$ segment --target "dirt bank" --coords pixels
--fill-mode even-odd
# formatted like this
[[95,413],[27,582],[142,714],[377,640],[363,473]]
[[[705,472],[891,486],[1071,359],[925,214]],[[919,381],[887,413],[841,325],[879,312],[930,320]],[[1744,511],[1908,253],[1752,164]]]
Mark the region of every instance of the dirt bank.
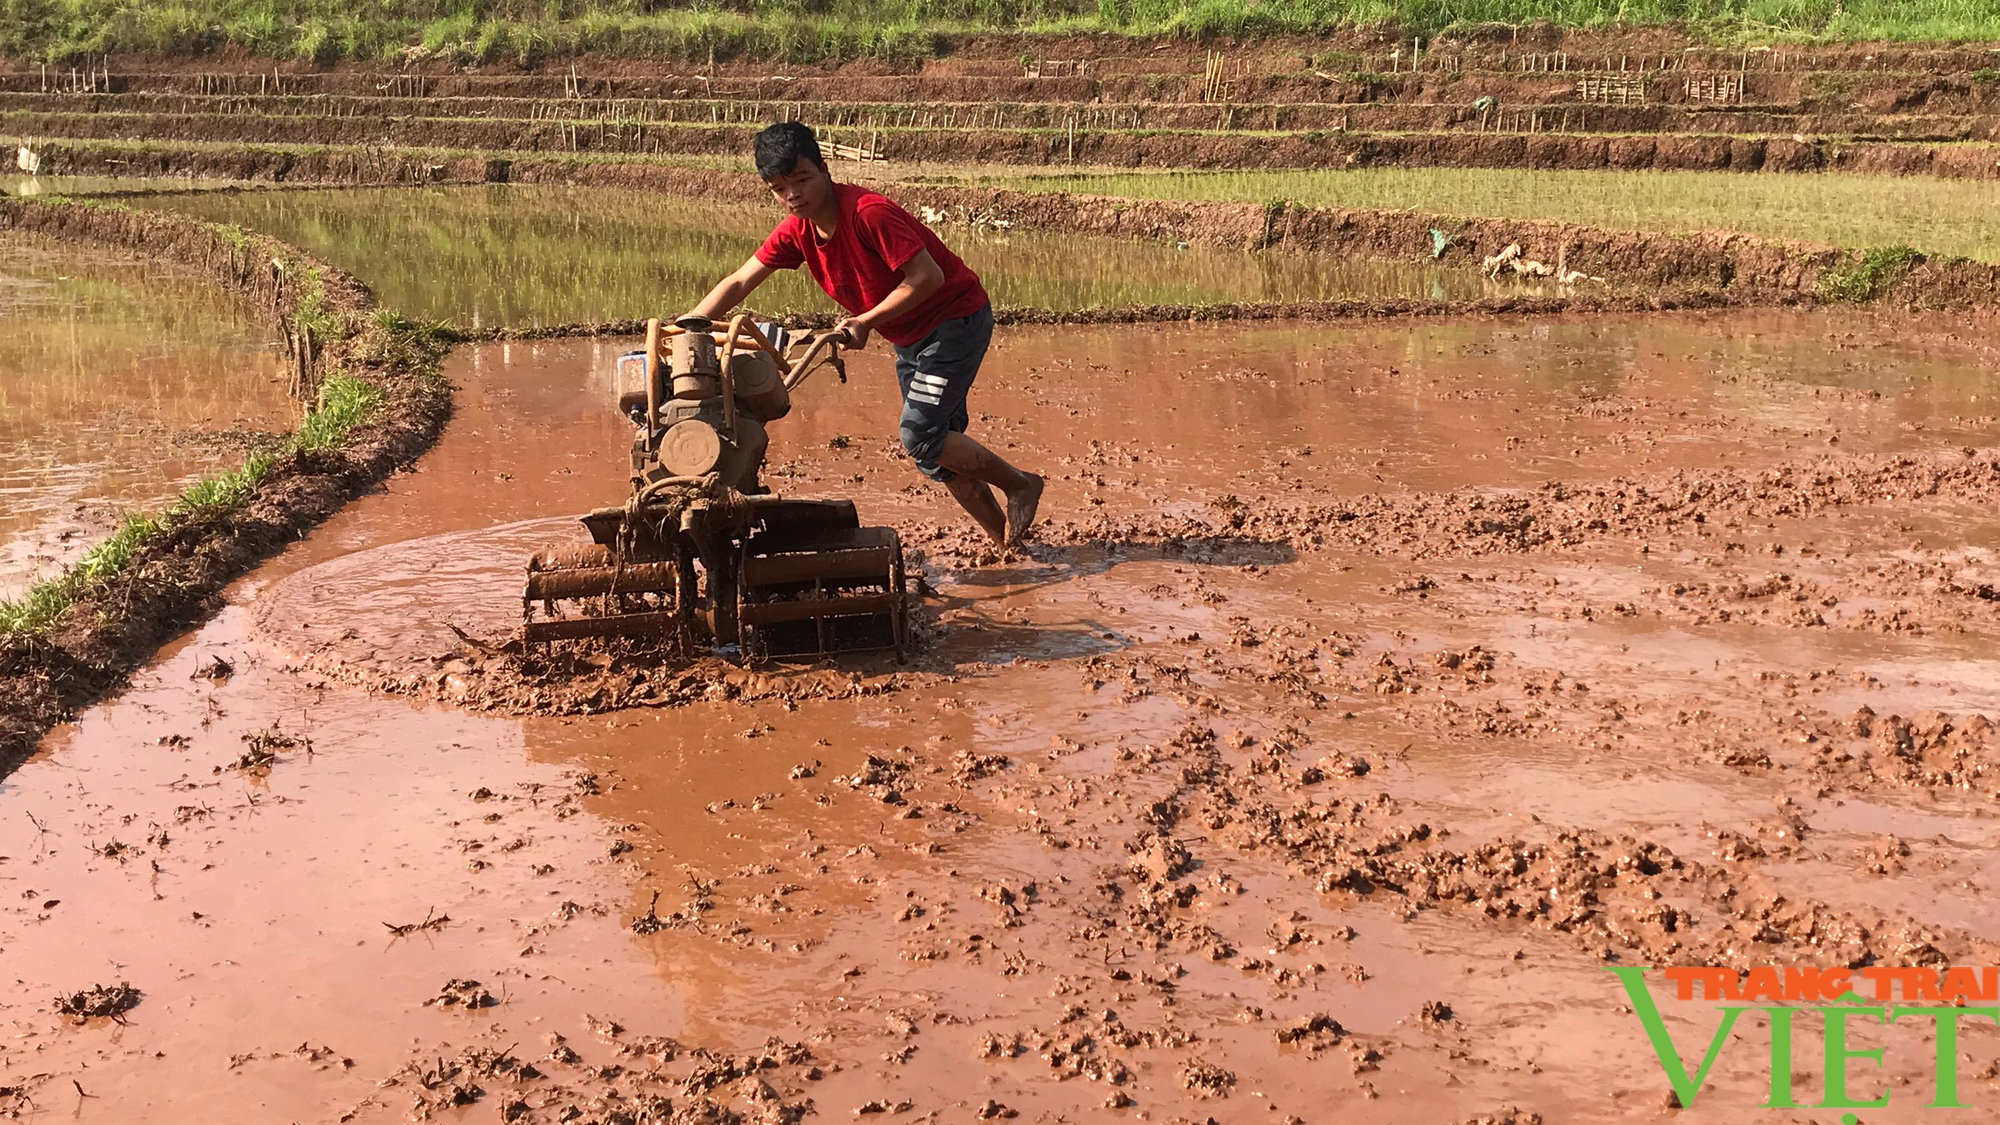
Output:
[[[1831,170],[1968,179],[2000,179],[2000,149],[1984,144],[1945,145],[1712,135],[1560,133],[1563,111],[1513,110],[1502,121],[1505,133],[1419,132],[1386,135],[1319,131],[1266,134],[1162,129],[857,128],[889,161],[1221,169],[1260,168],[1341,168],[1367,166],[1815,172]],[[735,155],[745,151],[758,126],[693,122],[513,121],[474,118],[314,117],[12,111],[0,114],[0,129],[20,137],[302,145],[373,145],[468,150],[646,155]]]
[[793,117],[829,129],[933,128],[1230,131],[1253,132],[1525,132],[1637,134],[1774,135],[1938,142],[2000,139],[2000,115],[1985,113],[1913,112],[1906,105],[1888,113],[1857,111],[1849,104],[1810,112],[1777,107],[1578,104],[1567,87],[1540,99],[1507,98],[1499,107],[1483,109],[1474,103],[1493,94],[1445,90],[1420,103],[1364,101],[1186,103],[1166,102],[961,100],[906,95],[901,101],[871,100],[865,90],[845,88],[816,92],[796,89],[734,98],[719,90],[675,99],[616,97],[582,99],[371,95],[81,94],[0,93],[0,111],[58,114],[136,114],[154,117],[314,117],[567,122],[593,132],[600,121],[634,124],[756,124]]
[[[1616,294],[1508,295],[1465,300],[1361,299],[1294,302],[1242,302],[1195,305],[1137,305],[1108,308],[1059,309],[997,305],[994,310],[996,324],[1008,326],[1055,325],[1070,326],[1176,324],[1286,321],[1317,322],[1376,319],[1461,318],[1680,311],[1748,307],[1788,307],[1810,304],[1810,300],[1793,293],[1737,291],[1729,293],[1690,289],[1659,295]],[[449,330],[448,337],[460,343],[628,337],[644,331],[644,321],[629,319],[516,327]],[[787,324],[799,328],[829,328],[838,318],[833,314],[793,314],[785,318]]]
[[[1393,104],[1415,106],[1467,106],[1485,96],[1511,107],[1578,105],[1578,73],[1434,70],[1392,73],[1311,69],[1252,74],[1232,79],[1227,104],[1218,107],[1207,99],[1198,55],[1188,68],[1141,75],[1094,71],[1092,77],[1021,78],[1017,62],[979,67],[938,63],[918,74],[825,74],[806,68],[722,68],[714,75],[667,69],[609,77],[587,66],[581,74],[535,75],[248,71],[222,69],[118,74],[72,90],[31,74],[0,74],[0,91],[61,104],[102,94],[275,99],[533,99],[576,107],[580,100],[658,100],[747,99],[786,102],[872,101],[917,108],[938,103],[1148,106],[1168,113],[1258,106]],[[1889,115],[1912,112],[1976,114],[2000,110],[2000,89],[1962,72],[1853,70],[1781,71],[1694,63],[1637,75],[1648,104],[1667,107]],[[1725,80],[1732,97],[1722,104],[1705,95]],[[1596,106],[1614,116],[1630,107]],[[996,71],[1011,66],[1014,73],[970,73],[974,69]]]
[[[401,356],[370,354],[384,334],[370,331],[373,299],[361,282],[273,240],[167,215],[97,205],[0,201],[0,228],[157,255],[205,271],[215,282],[250,297],[285,337],[311,339],[298,353],[308,384],[316,373],[338,368],[379,388],[383,395],[376,419],[353,430],[343,446],[322,453],[289,453],[272,464],[248,505],[213,515],[173,518],[165,531],[145,543],[119,575],[86,586],[71,609],[44,634],[0,636],[0,685],[10,701],[0,716],[0,770],[12,769],[56,722],[113,687],[171,637],[210,610],[221,587],[337,508],[343,501],[412,460],[434,438],[448,410],[447,392]],[[299,317],[305,302],[316,306],[311,329]]]
[[[523,66],[505,57],[474,66],[450,57],[414,58],[391,70],[369,61],[321,66],[291,58],[261,58],[238,49],[184,55],[130,54],[98,59],[113,89],[150,82],[234,79],[254,90],[259,83],[305,93],[359,92],[425,82],[452,90],[510,84],[552,96],[602,93],[605,84],[676,80],[687,84],[745,78],[858,81],[892,76],[998,78],[1045,86],[1075,81],[1202,76],[1206,51],[1224,54],[1231,81],[1296,76],[1318,69],[1364,73],[1377,82],[1471,71],[1553,77],[1552,72],[1588,70],[1740,73],[1751,76],[1910,73],[1966,76],[1991,66],[1991,52],[1981,44],[1892,42],[1720,44],[1676,26],[1576,29],[1551,23],[1458,25],[1425,42],[1419,58],[1411,59],[1411,33],[1391,19],[1310,36],[1137,37],[1117,34],[946,33],[933,37],[934,56],[868,57],[804,61],[724,56],[683,60],[587,53]],[[71,79],[64,67],[41,68],[31,60],[4,60],[6,88],[39,88]],[[1025,78],[1024,57],[1039,63],[1043,77]]]

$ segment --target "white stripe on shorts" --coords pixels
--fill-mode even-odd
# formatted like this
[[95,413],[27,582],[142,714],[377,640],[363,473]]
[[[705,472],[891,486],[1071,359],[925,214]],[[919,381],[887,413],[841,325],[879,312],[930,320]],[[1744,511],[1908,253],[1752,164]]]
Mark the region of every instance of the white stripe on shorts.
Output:
[[940,396],[929,394],[913,389],[908,396],[909,400],[929,405],[941,405],[941,400]]
[[922,373],[918,373],[912,376],[913,382],[919,383],[928,387],[941,390],[948,386],[948,381],[943,377]]

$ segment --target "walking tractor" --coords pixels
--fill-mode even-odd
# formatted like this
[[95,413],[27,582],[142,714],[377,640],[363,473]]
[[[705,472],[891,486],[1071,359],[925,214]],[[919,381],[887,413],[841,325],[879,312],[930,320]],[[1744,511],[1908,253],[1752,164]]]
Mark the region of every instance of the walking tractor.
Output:
[[899,536],[891,527],[862,527],[852,500],[776,496],[760,480],[768,443],[766,425],[790,413],[792,391],[824,366],[846,381],[841,330],[792,334],[740,315],[720,329],[706,318],[689,316],[668,326],[648,321],[645,351],[620,357],[621,388],[640,381],[643,390],[622,390],[617,409],[636,425],[626,502],[581,516],[591,542],[544,548],[529,560],[524,595],[524,641],[529,646],[618,638],[653,643],[678,656],[734,651],[746,659],[808,657],[885,648],[902,657],[907,636],[905,571]]

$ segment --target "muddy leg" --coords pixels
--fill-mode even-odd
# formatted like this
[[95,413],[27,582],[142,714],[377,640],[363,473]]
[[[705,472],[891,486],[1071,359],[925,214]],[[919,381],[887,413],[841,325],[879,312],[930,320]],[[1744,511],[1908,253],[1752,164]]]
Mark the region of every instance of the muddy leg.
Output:
[[[999,530],[983,516],[973,501],[954,487],[953,494],[999,543],[1018,544],[1033,523],[1045,482],[1041,476],[1016,468],[977,441],[960,432],[949,432],[945,437],[937,464],[959,476],[949,484],[955,486],[964,478],[997,488],[1007,497],[1005,517]],[[987,505],[994,503],[988,493],[984,498]]]
[[944,484],[953,497],[998,544],[1006,541],[1006,518],[989,485],[970,476],[962,474]]

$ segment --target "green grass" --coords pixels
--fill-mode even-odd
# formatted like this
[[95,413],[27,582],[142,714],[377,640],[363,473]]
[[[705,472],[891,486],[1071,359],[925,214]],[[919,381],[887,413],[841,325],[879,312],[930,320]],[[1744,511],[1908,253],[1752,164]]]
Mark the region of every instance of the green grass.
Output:
[[203,479],[185,492],[172,510],[176,513],[200,516],[215,514],[243,506],[254,496],[256,488],[276,459],[271,454],[259,454],[251,457],[243,465],[232,471]]
[[1855,258],[1825,272],[1819,280],[1819,289],[1822,295],[1830,299],[1858,303],[1872,300],[1907,272],[1920,256],[1919,252],[1908,246],[1875,247],[1861,252]]
[[1719,229],[1847,247],[1911,244],[1931,253],[2000,261],[2000,183],[1923,177],[1685,172],[1547,171],[1436,168],[1383,168],[1336,171],[1128,173],[926,176],[930,181],[1174,200],[1220,200],[1259,203],[1282,199],[1317,208],[1400,209],[1454,216],[1558,220],[1616,229],[1676,232]]
[[653,0],[379,0],[363,6],[328,0],[183,0],[133,5],[129,0],[0,0],[0,54],[61,61],[119,51],[186,53],[240,46],[265,55],[321,62],[434,57],[469,63],[522,63],[584,52],[690,59],[745,56],[804,61],[860,57],[916,57],[938,53],[946,35],[987,32],[1113,32],[1147,36],[1312,35],[1383,20],[1397,21],[1410,34],[1430,36],[1481,23],[1549,20],[1572,27],[1685,23],[1692,32],[1720,40],[2000,40],[2000,9],[1989,0],[1498,0],[739,0],[726,6],[709,0],[668,8]]
[[352,429],[369,418],[379,403],[381,391],[373,385],[343,374],[333,374],[322,383],[316,407],[301,424],[292,443],[292,448],[301,453],[318,453],[337,448]]
[[278,456],[288,453],[313,454],[337,448],[354,427],[367,421],[381,404],[379,388],[338,372],[324,380],[317,403],[280,455],[255,454],[234,470],[205,478],[192,486],[163,514],[128,516],[115,533],[62,573],[37,582],[17,599],[0,600],[0,633],[36,633],[48,629],[90,588],[126,571],[143,546],[179,523],[222,517],[248,504]]
[[340,329],[340,320],[327,305],[324,290],[323,272],[316,267],[306,269],[303,291],[294,308],[293,319],[302,336],[316,346],[321,345],[334,338]]
[[166,525],[162,519],[140,515],[128,516],[116,532],[61,575],[38,582],[18,599],[0,600],[0,632],[39,632],[59,618],[87,586],[123,571],[143,544],[157,535]]

